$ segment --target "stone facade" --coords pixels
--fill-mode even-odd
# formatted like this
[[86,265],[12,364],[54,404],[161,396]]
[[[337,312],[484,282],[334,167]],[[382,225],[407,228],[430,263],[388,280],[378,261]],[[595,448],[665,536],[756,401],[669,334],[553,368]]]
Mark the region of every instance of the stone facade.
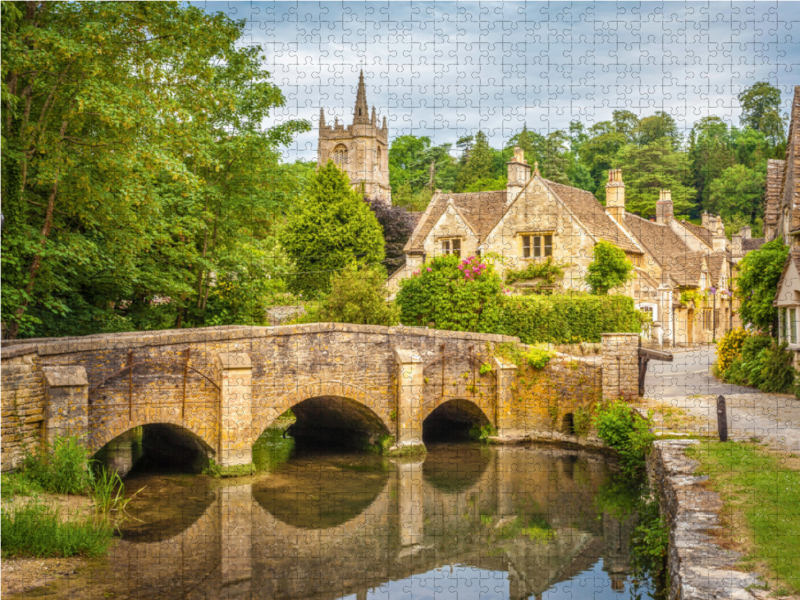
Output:
[[380,126],[374,105],[370,116],[367,103],[364,79],[362,70],[359,80],[352,124],[346,127],[338,122],[338,117],[330,127],[326,123],[324,109],[320,110],[318,149],[318,165],[323,165],[332,160],[347,173],[354,188],[360,191],[362,185],[367,196],[391,203],[391,188],[389,184],[388,153],[388,128],[385,116]]
[[604,399],[616,399],[635,400],[639,397],[638,378],[639,370],[638,361],[639,335],[630,333],[607,333],[602,335],[602,356],[603,364],[602,387],[602,395]]
[[[227,468],[234,469],[252,464],[251,445],[276,418],[292,407],[305,419],[304,407],[331,413],[336,431],[349,431],[349,422],[362,420],[378,433],[394,436],[398,446],[421,445],[422,422],[440,406],[464,402],[507,437],[534,436],[542,433],[572,435],[572,418],[580,406],[587,408],[609,388],[617,398],[617,384],[603,379],[604,364],[620,362],[627,383],[628,371],[637,369],[636,334],[614,334],[602,348],[611,355],[573,356],[558,354],[541,373],[518,368],[499,358],[497,343],[518,343],[518,338],[487,334],[340,324],[315,324],[283,327],[229,327],[6,342],[2,356],[2,469],[18,468],[24,445],[30,448],[58,434],[83,435],[94,452],[139,426],[159,424],[175,426],[198,448]],[[314,425],[324,429],[325,421]]]

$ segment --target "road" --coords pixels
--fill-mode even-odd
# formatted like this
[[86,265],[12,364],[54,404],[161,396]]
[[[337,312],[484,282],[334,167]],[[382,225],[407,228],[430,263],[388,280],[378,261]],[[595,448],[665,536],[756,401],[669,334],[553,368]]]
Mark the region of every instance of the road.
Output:
[[699,350],[674,352],[674,363],[650,361],[647,372],[645,397],[655,401],[645,402],[650,406],[659,406],[675,409],[695,417],[695,421],[684,429],[707,435],[716,435],[716,397],[723,394],[727,401],[729,437],[733,440],[760,440],[783,452],[800,452],[800,400],[789,394],[766,394],[756,389],[721,383],[711,375],[711,366],[715,359],[715,347]]

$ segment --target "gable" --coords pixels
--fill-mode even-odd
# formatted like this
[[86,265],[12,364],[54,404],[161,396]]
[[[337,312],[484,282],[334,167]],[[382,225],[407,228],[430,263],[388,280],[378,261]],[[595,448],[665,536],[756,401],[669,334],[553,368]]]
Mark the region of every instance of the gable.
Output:
[[777,290],[773,305],[778,306],[795,305],[800,304],[800,252],[794,251],[787,257],[777,288]]

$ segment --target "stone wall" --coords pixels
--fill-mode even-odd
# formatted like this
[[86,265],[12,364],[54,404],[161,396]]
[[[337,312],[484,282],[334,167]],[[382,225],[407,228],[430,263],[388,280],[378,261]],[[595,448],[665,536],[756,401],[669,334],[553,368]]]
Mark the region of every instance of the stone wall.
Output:
[[2,407],[2,472],[18,468],[21,464],[25,448],[34,448],[41,444],[45,436],[45,381],[35,345],[16,349],[2,349],[2,376],[0,380],[0,400]]
[[630,401],[638,399],[638,379],[639,371],[638,360],[639,336],[635,333],[603,333],[602,338],[602,351],[603,369],[602,392],[603,398],[610,400],[620,398]]
[[699,463],[687,457],[684,450],[698,444],[698,440],[663,440],[655,442],[648,460],[648,474],[651,485],[658,492],[662,513],[670,529],[668,565],[670,582],[669,600],[705,600],[709,598],[739,600],[756,599],[746,587],[762,584],[757,575],[730,569],[742,556],[738,553],[717,546],[712,532],[721,528],[720,515],[723,506],[719,495],[703,486],[708,477],[694,475]]

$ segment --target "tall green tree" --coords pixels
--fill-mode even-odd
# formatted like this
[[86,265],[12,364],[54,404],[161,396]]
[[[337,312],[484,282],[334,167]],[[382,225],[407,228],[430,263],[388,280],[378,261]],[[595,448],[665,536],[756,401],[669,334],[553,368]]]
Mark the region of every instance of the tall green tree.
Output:
[[693,200],[696,194],[695,190],[683,182],[691,175],[686,154],[675,150],[670,139],[666,137],[662,137],[655,141],[642,147],[629,145],[622,148],[615,160],[616,166],[622,168],[625,185],[626,205],[627,209],[643,217],[654,216],[660,189],[671,189],[675,214],[681,214],[691,209]]
[[766,81],[756,83],[737,95],[742,111],[740,122],[743,127],[748,127],[761,132],[771,140],[773,144],[777,144],[785,137],[785,130],[786,116],[781,114],[780,107],[781,91]]
[[[192,6],[163,3],[2,3],[3,199],[8,226],[2,237],[3,322],[8,336],[94,333],[146,326],[180,326],[201,313],[213,283],[210,274],[251,279],[271,271],[268,255],[275,249],[269,238],[273,219],[294,195],[295,177],[279,167],[277,147],[310,126],[295,120],[267,130],[260,124],[285,100],[264,69],[260,47],[239,44],[245,25],[220,13],[212,15]],[[230,237],[249,236],[250,243],[235,247]]]
[[639,123],[636,131],[637,137],[637,143],[641,146],[645,146],[665,137],[669,139],[673,149],[677,150],[681,146],[682,140],[682,135],[675,121],[671,115],[662,111],[658,111],[653,115],[643,118]]
[[463,191],[472,184],[481,180],[491,180],[503,174],[495,172],[495,166],[494,151],[490,146],[487,138],[484,132],[478,131],[474,138],[474,143],[469,150],[466,162],[460,169],[455,182],[454,191],[459,192]]
[[765,192],[765,172],[750,169],[743,165],[735,165],[722,172],[718,178],[713,180],[710,185],[709,204],[717,214],[722,216],[724,222],[729,222],[738,217],[743,218],[747,224],[752,223],[763,210],[762,206]]
[[348,176],[331,161],[320,167],[310,185],[308,196],[299,201],[279,234],[280,243],[295,264],[296,273],[291,279],[291,287],[296,292],[315,297],[329,290],[331,276],[352,263],[377,265],[383,261],[385,256],[382,228],[373,212],[358,193],[352,189]]
[[[777,308],[773,306],[779,279],[789,253],[788,247],[784,246],[780,238],[762,246],[757,250],[747,253],[737,267],[738,273],[734,292],[740,303],[739,314],[745,323],[764,330],[776,327],[778,318]],[[773,335],[778,334],[773,329]]]

